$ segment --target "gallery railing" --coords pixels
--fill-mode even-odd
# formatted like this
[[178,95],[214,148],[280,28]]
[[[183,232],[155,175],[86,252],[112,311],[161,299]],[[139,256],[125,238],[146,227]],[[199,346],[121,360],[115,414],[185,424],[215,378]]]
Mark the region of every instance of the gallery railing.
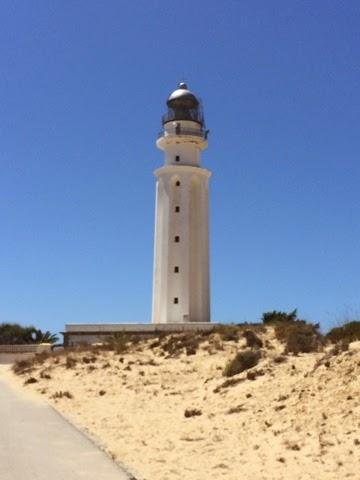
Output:
[[184,128],[179,125],[180,126],[177,126],[173,129],[171,131],[163,129],[158,133],[158,138],[169,136],[174,136],[178,135],[183,136],[192,136],[201,137],[199,138],[207,139],[209,131],[207,130],[203,130],[187,128]]

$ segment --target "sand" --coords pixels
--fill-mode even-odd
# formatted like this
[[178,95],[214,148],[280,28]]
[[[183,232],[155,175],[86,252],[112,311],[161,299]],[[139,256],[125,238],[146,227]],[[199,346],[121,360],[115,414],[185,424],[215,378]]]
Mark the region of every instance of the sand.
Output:
[[[12,381],[23,384],[31,376],[38,382],[22,387],[38,393],[73,422],[97,438],[113,458],[120,461],[134,472],[138,479],[153,480],[175,480],[179,479],[212,480],[223,478],[227,480],[319,480],[360,479],[360,342],[351,343],[349,351],[327,358],[326,352],[286,356],[282,364],[274,361],[284,349],[274,337],[272,329],[260,335],[268,347],[262,350],[263,359],[251,371],[261,372],[254,380],[247,379],[246,371],[235,376],[239,383],[226,387],[221,387],[225,380],[223,369],[229,358],[244,347],[244,339],[237,342],[221,342],[217,337],[210,345],[205,341],[194,355],[181,354],[178,358],[168,358],[160,355],[161,349],[149,349],[150,341],[137,344],[138,351],[122,354],[102,351],[96,354],[80,352],[70,354],[77,362],[67,369],[65,356],[50,359],[27,374],[20,376],[12,375]],[[185,409],[198,409],[202,414],[185,418]],[[54,394],[61,391],[70,393],[73,398],[54,398]]]

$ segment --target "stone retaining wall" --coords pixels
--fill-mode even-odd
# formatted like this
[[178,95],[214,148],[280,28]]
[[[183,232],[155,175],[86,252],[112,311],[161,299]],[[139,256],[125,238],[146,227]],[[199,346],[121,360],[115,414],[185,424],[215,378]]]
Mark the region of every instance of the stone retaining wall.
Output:
[[49,344],[34,344],[12,345],[1,345],[0,343],[0,353],[40,353],[44,351],[50,351],[51,349],[51,345]]
[[13,363],[18,360],[22,360],[33,357],[36,353],[49,352],[51,349],[51,345],[25,344],[27,345],[0,345],[0,364],[9,364]]

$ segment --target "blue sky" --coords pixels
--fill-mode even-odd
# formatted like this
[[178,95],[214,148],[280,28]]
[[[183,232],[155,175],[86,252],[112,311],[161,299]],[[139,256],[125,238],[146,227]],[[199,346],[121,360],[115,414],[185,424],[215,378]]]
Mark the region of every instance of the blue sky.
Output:
[[360,313],[360,181],[360,5],[358,1],[255,0],[233,1],[147,0],[127,1],[1,0],[0,5],[0,295],[0,320],[36,325],[40,328],[61,331],[67,322],[149,322],[151,313],[155,178],[151,172],[162,164],[162,152],[156,149],[155,142],[167,96],[183,78],[203,100],[210,136],[208,149],[203,156],[203,165],[211,170],[211,280],[212,320],[228,322],[258,321],[264,311],[298,309],[300,316],[329,328],[344,317]]

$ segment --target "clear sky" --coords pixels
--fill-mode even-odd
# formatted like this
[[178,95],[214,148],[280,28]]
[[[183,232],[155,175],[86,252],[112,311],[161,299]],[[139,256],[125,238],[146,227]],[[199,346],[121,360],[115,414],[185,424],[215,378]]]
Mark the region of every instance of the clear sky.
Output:
[[360,315],[360,1],[292,0],[160,0],[75,0],[1,0],[0,13],[0,320],[29,324],[59,332],[67,322],[150,322],[151,312],[155,190],[153,170],[162,164],[163,154],[154,146],[166,98],[180,80],[186,79],[190,88],[202,98],[210,134],[208,150],[203,154],[203,164],[213,172],[210,195],[212,320],[227,322],[258,321],[264,311],[298,309],[300,316],[329,328],[346,315]]

